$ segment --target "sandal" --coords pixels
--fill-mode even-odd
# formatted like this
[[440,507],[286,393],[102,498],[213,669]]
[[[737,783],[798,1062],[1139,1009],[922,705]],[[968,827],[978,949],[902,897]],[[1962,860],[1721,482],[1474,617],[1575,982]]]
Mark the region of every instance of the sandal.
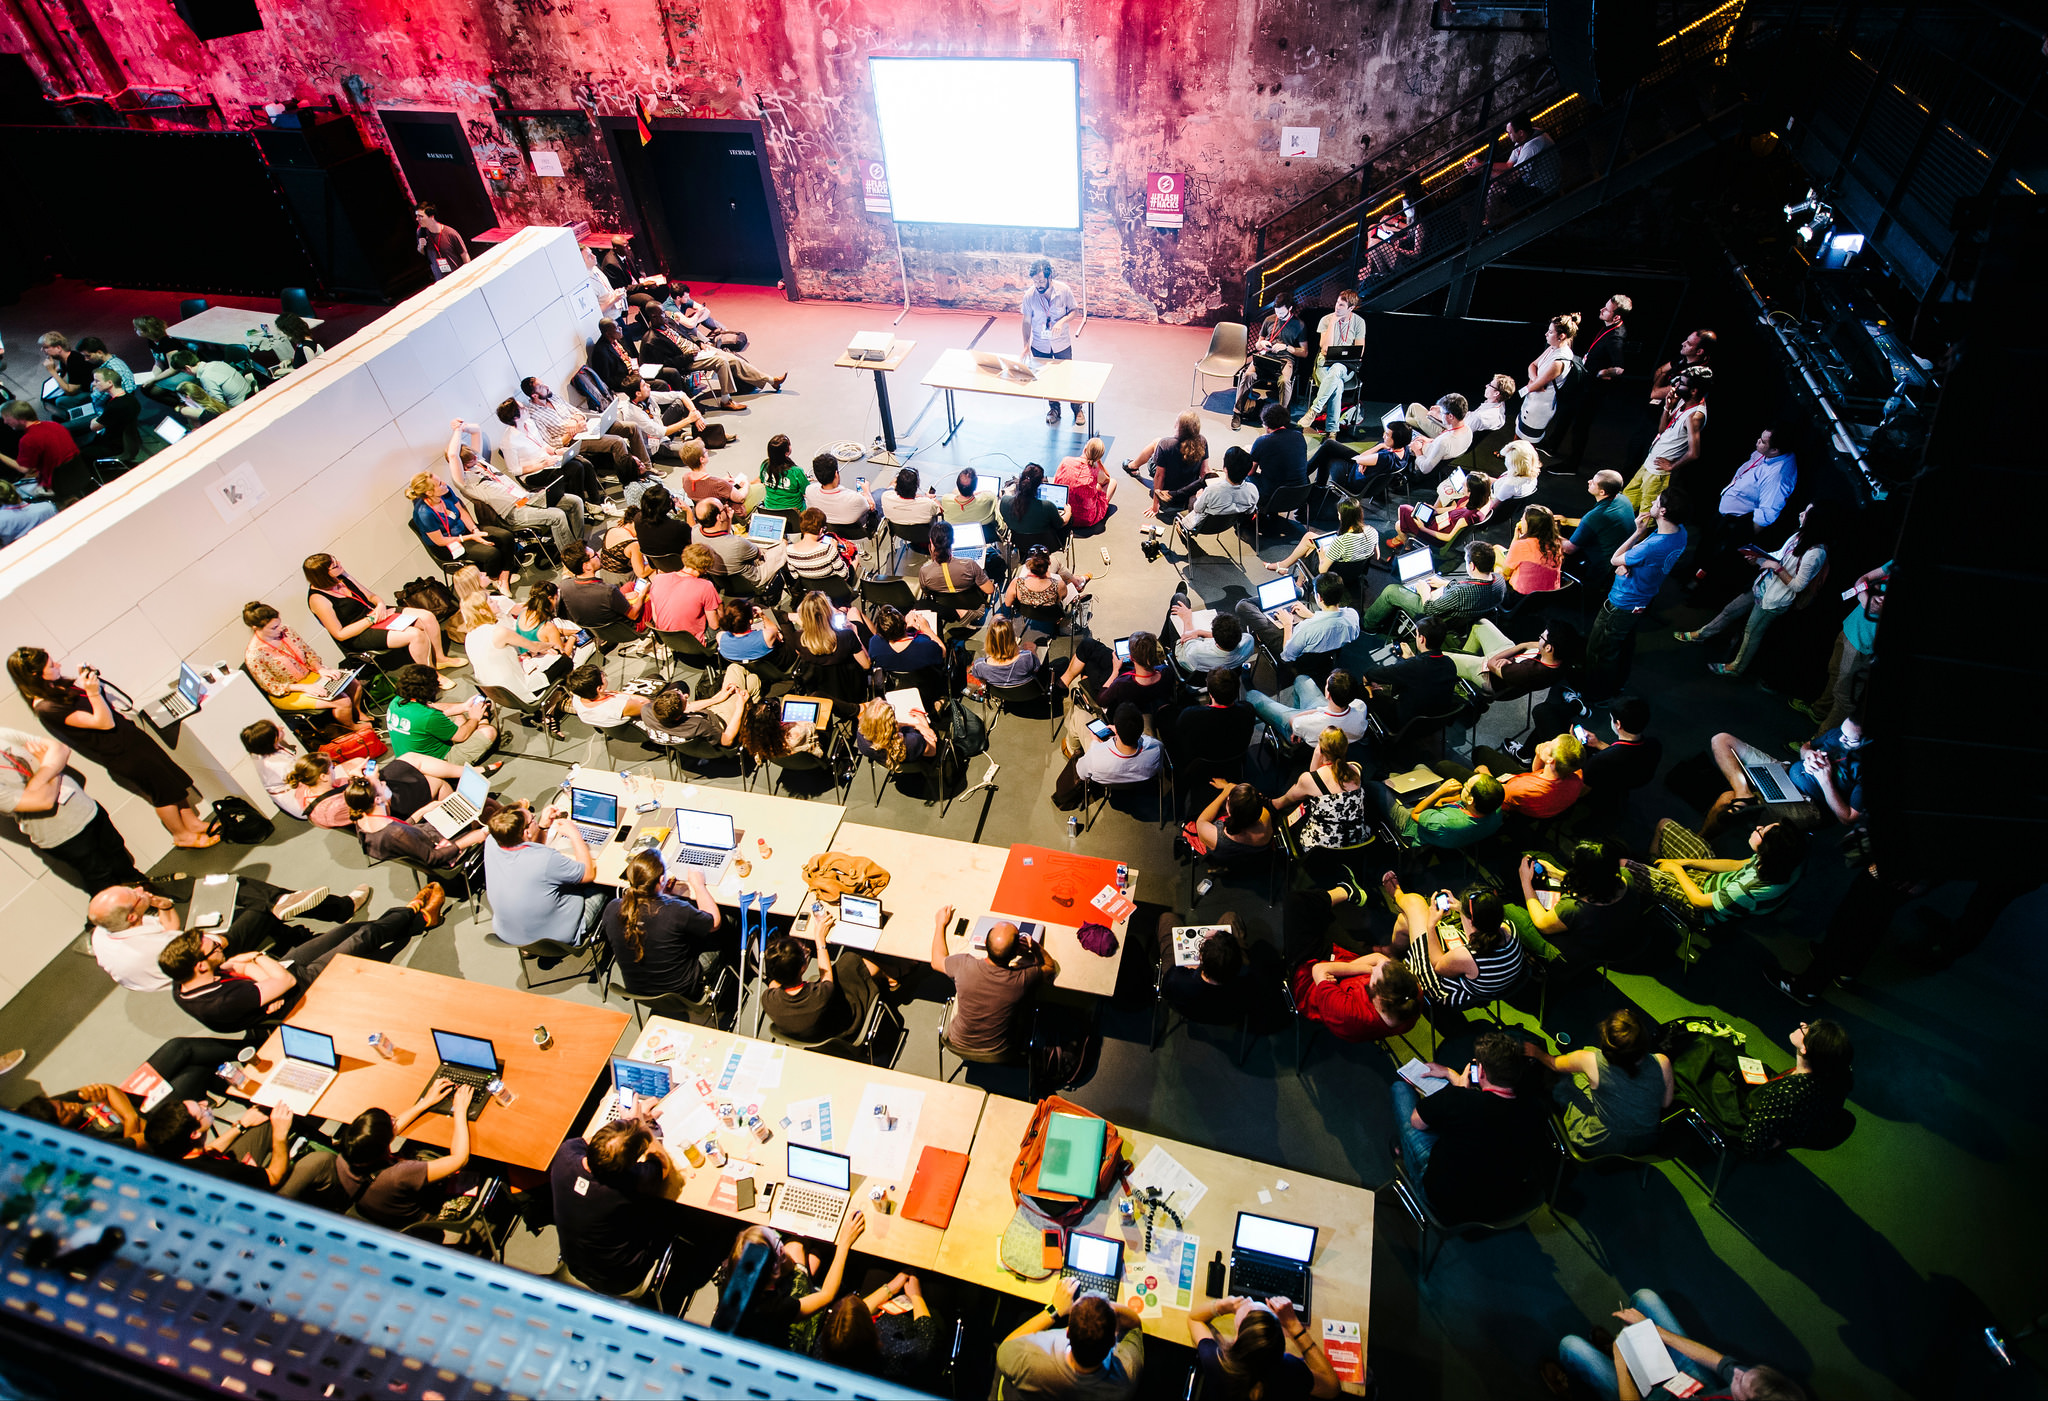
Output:
[[1676,640],[1687,643],[1698,643],[1702,638],[1702,634],[1698,631],[1682,631],[1675,631],[1673,635]]
[[212,847],[220,844],[223,839],[219,833],[209,833],[196,840],[188,841],[174,841],[174,847],[186,849],[200,849]]

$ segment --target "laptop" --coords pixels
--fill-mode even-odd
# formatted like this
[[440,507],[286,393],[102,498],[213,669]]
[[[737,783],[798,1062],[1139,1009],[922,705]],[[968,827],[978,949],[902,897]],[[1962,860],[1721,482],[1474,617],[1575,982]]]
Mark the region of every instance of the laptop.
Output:
[[880,930],[886,918],[881,902],[877,899],[846,894],[841,897],[838,914],[838,921],[858,928]]
[[283,1063],[252,1096],[252,1103],[263,1106],[283,1105],[298,1115],[309,1115],[322,1094],[339,1074],[339,1057],[333,1037],[287,1023],[278,1027]]
[[158,702],[158,709],[164,718],[163,723],[177,721],[197,713],[206,696],[208,689],[204,679],[188,663],[180,662],[179,677],[174,691]]
[[614,1122],[628,1118],[633,1114],[638,1100],[643,1097],[657,1101],[665,1099],[674,1086],[669,1066],[614,1056],[611,1063],[614,1092],[609,1119]]
[[977,365],[982,370],[1012,379],[1029,381],[1038,378],[1037,370],[1028,360],[976,350],[973,354]]
[[325,700],[334,700],[358,681],[364,668],[358,666],[353,668],[344,668],[333,678],[325,684],[320,697]]
[[738,847],[740,834],[735,828],[730,814],[677,807],[675,813],[676,861],[702,869],[708,885],[716,885],[725,877]]
[[1075,1297],[1090,1292],[1102,1293],[1112,1299],[1118,1298],[1124,1282],[1123,1256],[1124,1242],[1119,1238],[1112,1238],[1078,1230],[1069,1230],[1066,1235],[1061,1277],[1070,1283]]
[[436,804],[424,810],[423,815],[428,824],[446,840],[452,840],[474,823],[481,820],[483,806],[489,795],[489,779],[472,765],[464,765],[456,791]]
[[240,879],[231,873],[218,873],[201,876],[195,883],[186,918],[186,928],[197,930],[223,929],[234,919]]
[[[467,1115],[472,1121],[478,1117],[489,1100],[488,1085],[502,1073],[503,1063],[495,1054],[493,1043],[489,1039],[432,1029],[439,1064],[428,1081],[429,1086],[436,1079],[448,1079],[459,1085],[467,1084],[475,1089]],[[452,1115],[452,1095],[431,1106],[429,1112]]]
[[1325,364],[1341,364],[1358,365],[1362,362],[1365,347],[1361,344],[1339,344],[1323,347],[1323,353]]
[[977,495],[986,494],[1000,496],[1003,490],[1003,478],[997,474],[985,474],[977,472],[975,479],[975,490]]
[[781,722],[785,724],[804,723],[815,725],[819,722],[821,703],[815,700],[785,698],[782,703],[780,715]]
[[1275,578],[1258,586],[1256,592],[1258,608],[1271,617],[1299,602],[1301,597],[1299,583],[1293,574],[1289,573]]
[[1040,486],[1038,494],[1041,499],[1058,508],[1065,508],[1068,504],[1069,490],[1067,486],[1053,483],[1045,483]]
[[167,444],[175,444],[188,434],[189,430],[172,414],[151,425],[151,429]]
[[615,835],[619,820],[619,798],[613,794],[579,788],[572,785],[568,789],[570,804],[569,819],[591,847],[599,847],[609,843]]
[[952,552],[955,557],[981,562],[986,554],[988,543],[984,526],[979,523],[962,523],[953,526]]
[[1311,1308],[1311,1265],[1318,1232],[1317,1228],[1240,1211],[1237,1218],[1230,1269],[1229,1295],[1256,1298],[1284,1297],[1293,1302],[1298,1313],[1306,1318]]
[[998,923],[1009,923],[1015,926],[1019,937],[1043,942],[1045,927],[1033,921],[1019,920],[1005,915],[991,914],[978,917],[970,931],[968,952],[976,958],[986,958],[988,937]]
[[772,1230],[823,1240],[834,1240],[851,1199],[851,1159],[845,1155],[792,1142],[786,1143],[787,1165],[786,1178],[776,1197],[769,1224]]
[[1412,588],[1437,579],[1432,552],[1425,546],[1396,555],[1393,562],[1398,582]]
[[1743,762],[1742,767],[1757,795],[1766,803],[1803,802],[1806,796],[1798,787],[1786,765],[1773,759],[1755,763]]
[[788,522],[784,517],[772,515],[757,511],[750,517],[746,538],[757,543],[770,544],[783,540]]

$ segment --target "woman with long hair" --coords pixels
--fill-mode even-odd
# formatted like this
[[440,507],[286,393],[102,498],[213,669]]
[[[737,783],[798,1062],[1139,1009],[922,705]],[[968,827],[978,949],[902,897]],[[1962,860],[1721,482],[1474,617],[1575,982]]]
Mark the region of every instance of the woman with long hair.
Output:
[[[456,669],[464,663],[450,658],[445,651],[439,622],[431,612],[419,608],[387,606],[380,596],[355,582],[340,561],[330,553],[317,553],[307,557],[302,570],[308,585],[307,602],[310,611],[337,643],[350,643],[353,650],[375,653],[398,649],[407,650],[413,661],[440,670]],[[444,678],[442,690],[450,684]]]
[[1564,543],[1553,513],[1546,507],[1532,503],[1525,508],[1501,571],[1510,592],[1523,596],[1554,591],[1561,585]]
[[1568,375],[1577,371],[1577,363],[1571,348],[1581,320],[1579,313],[1567,312],[1551,318],[1545,329],[1546,348],[1528,367],[1528,381],[1522,392],[1522,403],[1516,426],[1517,436],[1533,443],[1541,443],[1555,415],[1559,386]]
[[906,762],[913,762],[937,754],[938,741],[929,719],[921,709],[913,710],[910,722],[899,722],[891,703],[883,697],[876,697],[863,704],[857,715],[856,746],[860,753],[893,771]]
[[[366,1219],[396,1230],[412,1225],[473,1185],[473,1175],[465,1173],[470,1154],[468,1106],[478,1089],[437,1078],[412,1107],[396,1120],[383,1108],[368,1109],[341,1130],[336,1139],[335,1183],[352,1208]],[[402,1158],[395,1153],[394,1141],[443,1101],[450,1102],[451,1142],[446,1154],[432,1159]]]
[[864,674],[872,665],[854,625],[861,620],[858,602],[848,603],[842,624],[829,597],[814,590],[803,596],[796,611],[797,637],[793,675],[807,693],[854,705],[868,693]]
[[730,1255],[714,1277],[721,1293],[731,1282],[750,1246],[765,1246],[770,1254],[766,1266],[761,1272],[734,1329],[735,1336],[787,1350],[807,1351],[821,1315],[840,1293],[851,1249],[865,1231],[865,1212],[856,1209],[846,1214],[830,1267],[818,1278],[820,1258],[805,1249],[802,1240],[785,1240],[780,1233],[764,1225],[748,1225],[735,1237]]
[[1398,508],[1399,533],[1411,538],[1419,536],[1442,544],[1453,540],[1465,527],[1484,524],[1492,515],[1492,479],[1484,473],[1473,472],[1466,477],[1466,494],[1453,505],[1436,509],[1427,524],[1419,523],[1414,506],[1405,503]]
[[195,427],[208,422],[226,412],[228,405],[208,391],[205,385],[195,377],[186,380],[177,387],[176,394],[179,401],[174,412],[188,425]]
[[716,934],[723,918],[699,868],[685,864],[681,880],[668,875],[659,851],[642,850],[626,862],[622,893],[606,907],[599,928],[610,946],[625,988],[645,997],[674,994],[693,1003],[702,999],[706,981],[715,974],[721,955]]
[[1078,597],[1092,579],[1092,574],[1071,575],[1054,563],[1050,550],[1035,544],[1025,552],[1021,569],[1012,576],[1005,594],[1005,606],[1013,610],[1060,609]]
[[1001,499],[999,510],[1002,518],[1018,548],[1025,549],[1034,544],[1052,546],[1060,543],[1071,521],[1069,508],[1055,506],[1040,494],[1046,478],[1043,466],[1029,462],[1019,474],[1013,490]]
[[978,690],[986,685],[1007,686],[1021,685],[1037,671],[1040,659],[1029,630],[1021,640],[1010,617],[999,615],[990,622],[985,638],[983,653],[969,666],[968,687]]
[[[1199,1302],[1187,1315],[1188,1332],[1195,1347],[1195,1366],[1206,1401],[1280,1401],[1284,1398],[1312,1397],[1322,1401],[1339,1395],[1340,1381],[1306,1321],[1300,1318],[1290,1300],[1262,1300],[1240,1295]],[[1217,1332],[1213,1321],[1223,1314],[1232,1316],[1227,1334]]]
[[1147,442],[1123,468],[1143,483],[1151,495],[1153,510],[1170,514],[1185,508],[1202,487],[1210,453],[1199,412],[1189,409],[1178,416],[1174,435]]
[[[901,1272],[868,1294],[849,1294],[838,1299],[827,1312],[812,1350],[823,1361],[908,1386],[927,1384],[925,1371],[940,1342],[941,1329],[923,1295],[921,1283],[915,1275]],[[883,1306],[899,1296],[910,1304],[908,1311],[885,1310]]]
[[1271,845],[1275,835],[1277,822],[1270,803],[1249,783],[1235,783],[1221,777],[1210,780],[1217,794],[1191,824],[1203,845],[1211,852],[1231,854],[1262,850]]
[[565,630],[558,624],[560,604],[558,586],[551,582],[543,581],[532,586],[512,626],[517,636],[533,646],[521,649],[525,651],[548,651],[573,660],[576,650],[575,639],[579,631],[573,624]]
[[207,824],[190,802],[191,778],[163,749],[110,704],[101,676],[95,667],[81,667],[75,680],[66,677],[57,662],[42,648],[24,645],[10,655],[7,665],[11,678],[45,730],[64,745],[105,768],[118,785],[148,800],[177,847],[196,848],[216,846],[222,838],[208,833]]
[[1673,1101],[1675,1085],[1671,1059],[1653,1049],[1657,1026],[1632,1007],[1610,1013],[1597,1025],[1595,1046],[1564,1054],[1550,1055],[1534,1042],[1524,1041],[1523,1052],[1536,1062],[1564,1077],[1555,1084],[1552,1096],[1561,1109],[1567,1140],[1585,1156],[1646,1153],[1656,1146],[1661,1118]]
[[1055,473],[1053,483],[1069,487],[1068,508],[1073,525],[1085,528],[1101,524],[1108,515],[1116,486],[1104,462],[1107,446],[1100,437],[1091,437],[1084,445],[1081,456],[1062,459]]
[[676,502],[670,490],[657,481],[646,488],[636,502],[640,512],[634,526],[635,536],[644,557],[677,556],[692,540],[691,528],[687,521],[674,515]]
[[600,538],[599,550],[600,572],[615,575],[628,575],[642,579],[650,577],[655,572],[648,563],[637,537],[636,527],[641,515],[640,505],[635,504],[626,506],[620,519],[606,526]]
[[1812,1144],[1841,1112],[1853,1084],[1853,1047],[1845,1029],[1830,1019],[1802,1023],[1788,1038],[1797,1058],[1792,1069],[1755,1088],[1744,1103],[1745,1123],[1741,1144],[1744,1152],[1755,1153]]
[[956,558],[953,549],[954,532],[951,525],[943,520],[931,524],[927,544],[927,561],[919,570],[919,584],[923,602],[938,614],[942,624],[963,623],[978,626],[998,586],[977,560]]
[[1760,570],[1751,588],[1734,596],[1715,618],[1696,631],[1675,633],[1679,641],[1696,642],[1719,636],[1747,618],[1740,647],[1731,661],[1709,665],[1713,673],[1726,676],[1740,676],[1753,660],[1764,634],[1776,619],[1800,603],[1801,598],[1824,577],[1830,547],[1840,522],[1839,512],[1830,502],[1813,502],[1800,513],[1797,530],[1778,551],[1769,554],[1756,547],[1744,547],[1742,555]]
[[1301,827],[1302,849],[1339,849],[1359,845],[1367,838],[1367,815],[1361,767],[1348,759],[1348,739],[1342,730],[1332,726],[1321,733],[1309,769],[1287,790],[1271,801],[1275,815],[1283,818],[1298,805],[1307,804]]
[[740,743],[758,764],[783,759],[795,754],[823,755],[817,727],[808,721],[784,721],[781,717],[781,699],[774,698],[751,701],[742,719]]
[[780,516],[794,526],[805,508],[805,494],[810,484],[809,477],[793,459],[789,436],[778,433],[769,439],[759,471],[759,481],[765,492],[759,509],[768,514]]

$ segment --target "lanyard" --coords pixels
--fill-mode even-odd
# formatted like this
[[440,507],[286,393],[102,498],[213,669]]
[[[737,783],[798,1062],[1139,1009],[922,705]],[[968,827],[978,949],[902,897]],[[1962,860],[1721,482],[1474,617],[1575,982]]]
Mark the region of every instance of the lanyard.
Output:
[[265,638],[265,646],[291,659],[298,667],[297,675],[303,676],[314,670],[309,656],[283,639],[272,642]]
[[10,750],[0,749],[0,757],[4,757],[9,766],[25,781],[32,780],[35,771],[19,758]]

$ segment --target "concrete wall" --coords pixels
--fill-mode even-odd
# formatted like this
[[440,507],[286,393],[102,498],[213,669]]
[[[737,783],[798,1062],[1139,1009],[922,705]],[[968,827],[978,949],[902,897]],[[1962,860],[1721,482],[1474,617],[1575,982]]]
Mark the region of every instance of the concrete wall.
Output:
[[[9,549],[0,560],[0,652],[39,644],[70,668],[89,661],[139,701],[162,694],[179,661],[239,660],[249,638],[239,613],[250,600],[267,600],[332,663],[339,652],[307,610],[301,561],[326,550],[388,598],[392,581],[433,572],[409,527],[403,488],[416,471],[437,465],[456,417],[496,425],[490,410],[529,373],[560,383],[581,363],[597,322],[578,251],[565,229],[533,229],[407,302],[305,368],[162,453]],[[32,846],[0,841],[0,1004],[5,1002],[80,930],[87,897],[47,870]],[[83,759],[76,764],[146,870],[171,848],[152,809]],[[217,485],[246,466],[254,472],[263,496],[230,516],[216,508]],[[0,726],[42,732],[11,684],[0,697]]]
[[[1189,323],[1236,304],[1240,273],[1251,257],[1250,229],[1536,51],[1542,37],[1432,31],[1429,0],[786,0],[708,6],[699,0],[265,0],[266,31],[200,44],[162,0],[21,0],[0,10],[0,47],[24,51],[56,92],[161,84],[215,96],[234,121],[250,122],[249,105],[294,99],[325,103],[352,75],[368,85],[367,106],[415,104],[459,112],[482,166],[503,163],[509,178],[491,183],[501,221],[516,225],[588,217],[600,228],[626,228],[611,167],[589,123],[555,117],[504,118],[496,109],[564,109],[623,116],[643,97],[661,114],[761,121],[801,294],[889,303],[900,295],[894,231],[886,217],[863,212],[860,167],[880,154],[866,79],[867,55],[1037,56],[1081,59],[1089,298],[1098,314]],[[1071,277],[1084,239],[1065,234],[911,227],[905,231],[913,294],[921,301],[991,309],[1015,305],[1028,259],[1044,251]],[[1152,169],[1190,175],[1187,227],[1177,232],[1144,227],[1142,185]],[[1285,161],[1277,155],[1283,125],[1322,128],[1319,159]],[[527,154],[542,147],[562,154],[563,178],[534,177]],[[374,114],[365,116],[365,134],[383,140]]]

